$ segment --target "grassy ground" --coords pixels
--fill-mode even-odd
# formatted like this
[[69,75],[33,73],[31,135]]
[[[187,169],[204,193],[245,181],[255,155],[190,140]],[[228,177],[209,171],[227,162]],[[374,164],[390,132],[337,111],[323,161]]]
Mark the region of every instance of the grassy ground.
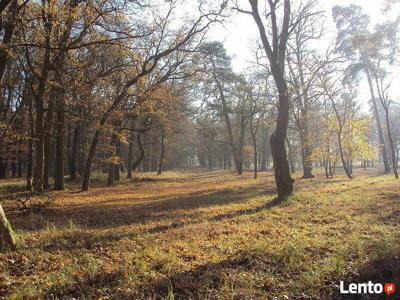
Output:
[[5,180],[0,183],[0,193],[3,205],[22,243],[20,251],[0,256],[0,298],[60,298],[145,299],[152,298],[177,299],[198,298],[229,299],[338,299],[338,280],[356,281],[399,282],[400,268],[400,183],[388,176],[376,176],[370,172],[365,175],[360,171],[352,182],[340,176],[328,181],[321,176],[311,180],[296,180],[296,194],[281,205],[271,205],[274,194],[272,173],[261,173],[259,179],[253,180],[251,172],[239,177],[224,171],[167,172],[161,176],[147,175],[154,179],[135,182],[123,181],[113,188],[96,187],[87,192],[81,192],[71,182],[67,191],[50,193],[49,199],[55,201],[42,211],[17,212],[15,199],[22,190],[23,183],[17,180]]

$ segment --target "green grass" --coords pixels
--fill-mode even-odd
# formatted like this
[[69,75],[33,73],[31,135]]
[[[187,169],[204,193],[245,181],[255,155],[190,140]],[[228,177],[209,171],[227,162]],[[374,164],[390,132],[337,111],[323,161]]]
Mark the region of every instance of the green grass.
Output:
[[[55,298],[70,297],[81,298],[146,299],[151,298],[174,299],[198,298],[239,299],[338,299],[337,287],[339,280],[356,281],[374,280],[378,282],[397,281],[400,271],[400,232],[400,184],[389,176],[374,176],[360,172],[352,182],[340,176],[328,181],[320,175],[311,180],[296,180],[296,194],[280,205],[268,205],[274,198],[273,177],[271,173],[262,173],[259,179],[253,181],[251,172],[239,177],[227,172],[182,171],[178,172],[167,172],[161,176],[151,175],[155,181],[131,182],[124,180],[113,188],[97,187],[81,194],[73,184],[64,192],[50,192],[56,199],[53,205],[42,211],[20,214],[13,210],[14,201],[4,201],[3,205],[23,244],[17,252],[0,255],[0,297],[15,299],[30,298]],[[0,187],[0,193],[10,193],[9,188],[6,192]],[[23,182],[12,181],[15,186]]]

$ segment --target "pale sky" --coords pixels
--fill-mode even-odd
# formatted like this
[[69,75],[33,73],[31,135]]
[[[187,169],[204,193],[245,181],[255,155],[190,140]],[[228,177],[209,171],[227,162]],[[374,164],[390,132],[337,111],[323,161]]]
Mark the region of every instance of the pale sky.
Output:
[[[254,42],[258,37],[258,30],[251,16],[234,12],[233,11],[232,15],[223,26],[214,27],[210,33],[209,40],[218,40],[223,42],[229,54],[232,58],[232,64],[235,71],[244,73],[249,66],[248,62],[254,59],[252,55],[252,47],[256,43]],[[361,6],[364,12],[370,16],[372,24],[379,23],[400,15],[400,5],[394,5],[391,11],[384,15],[381,9],[383,6],[382,1],[368,0],[320,0],[320,10],[325,11],[326,18],[325,25],[327,33],[324,37],[323,43],[327,45],[335,38],[335,25],[333,21],[331,11],[333,6],[338,5],[348,5],[353,4]],[[358,100],[364,111],[368,111],[369,107],[367,103],[370,98],[366,82],[362,82],[359,91]],[[393,87],[398,86],[399,88],[393,88],[391,92],[394,99],[400,99],[400,66],[396,66],[393,70],[393,76],[397,78],[393,83]],[[244,8],[248,7],[248,1],[242,0]]]

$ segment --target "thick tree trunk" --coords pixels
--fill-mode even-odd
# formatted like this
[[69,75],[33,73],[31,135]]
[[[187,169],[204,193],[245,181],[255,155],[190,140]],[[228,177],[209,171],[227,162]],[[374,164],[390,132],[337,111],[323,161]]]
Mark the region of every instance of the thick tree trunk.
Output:
[[10,56],[11,51],[8,48],[10,43],[11,43],[15,28],[17,24],[16,20],[18,16],[19,9],[19,5],[17,0],[7,0],[6,2],[12,4],[8,7],[10,8],[10,13],[6,17],[2,14],[2,27],[3,35],[2,46],[0,49],[0,82],[2,81],[6,66]]
[[36,137],[35,148],[35,161],[34,184],[34,191],[37,193],[42,193],[43,189],[44,153],[44,130],[43,126],[44,118],[44,96],[46,88],[49,68],[50,66],[50,45],[52,24],[49,22],[45,25],[46,29],[45,44],[46,46],[41,69],[41,77],[39,78],[39,82],[37,92],[34,96],[35,102],[36,117],[35,132]]
[[0,250],[4,251],[11,250],[15,250],[17,245],[16,246],[16,241],[11,225],[7,219],[4,212],[2,207],[0,203]]
[[283,200],[293,193],[293,180],[290,174],[289,165],[286,153],[285,145],[285,141],[287,133],[287,127],[289,119],[289,100],[287,87],[283,78],[276,78],[279,94],[279,105],[277,122],[275,130],[271,136],[270,140],[274,169],[275,177],[278,193],[278,199]]
[[132,167],[132,171],[135,171],[139,165],[142,161],[145,155],[145,150],[142,144],[141,140],[141,136],[139,133],[137,136],[137,142],[139,153],[139,154],[136,160],[133,162]]

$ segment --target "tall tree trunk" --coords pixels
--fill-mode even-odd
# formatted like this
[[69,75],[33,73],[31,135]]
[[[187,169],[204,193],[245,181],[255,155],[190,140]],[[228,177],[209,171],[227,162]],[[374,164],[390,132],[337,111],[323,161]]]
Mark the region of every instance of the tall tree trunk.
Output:
[[267,153],[268,147],[268,142],[269,128],[267,128],[264,130],[264,134],[262,137],[262,148],[261,146],[262,155],[261,162],[260,171],[266,171],[267,169],[267,159],[268,151]]
[[72,143],[71,155],[69,163],[69,167],[70,177],[71,180],[75,180],[77,177],[76,173],[77,173],[76,165],[77,159],[78,150],[80,133],[80,124],[76,124],[74,128]]
[[304,121],[303,127],[300,133],[300,140],[302,148],[302,158],[303,174],[302,179],[305,179],[314,178],[314,176],[312,173],[312,161],[311,157],[312,153],[311,153],[309,136],[308,127],[308,121]]
[[286,153],[285,145],[285,141],[287,133],[287,128],[289,117],[289,100],[287,87],[283,78],[276,78],[277,86],[280,87],[279,92],[279,105],[277,122],[275,130],[271,136],[270,141],[276,183],[278,192],[278,199],[283,200],[293,193],[293,180],[290,174],[289,165]]
[[89,150],[86,161],[85,166],[82,184],[82,189],[83,191],[87,191],[89,187],[90,178],[91,172],[91,168],[96,151],[96,149],[100,136],[101,133],[99,129],[96,131]]
[[128,150],[127,173],[127,177],[128,179],[132,179],[132,169],[133,151],[133,142],[131,141],[130,140]]
[[8,3],[11,3],[10,7],[10,15],[9,13],[5,19],[5,15],[2,14],[2,27],[3,35],[2,46],[0,49],[0,82],[2,82],[7,63],[12,52],[9,48],[9,44],[11,43],[15,28],[17,24],[17,20],[19,9],[19,5],[17,0],[7,0]]
[[139,152],[139,154],[136,160],[133,162],[132,167],[132,171],[135,171],[139,165],[142,161],[145,155],[145,150],[142,144],[141,137],[141,136],[138,132],[137,137],[137,144]]
[[15,178],[16,176],[16,157],[13,157],[11,160],[11,173],[12,178]]
[[161,175],[162,171],[164,157],[165,149],[165,145],[164,141],[165,137],[163,134],[161,137],[161,142],[160,157],[158,169],[158,175]]
[[120,163],[121,155],[121,143],[118,137],[119,136],[115,136],[115,144],[116,154],[118,157],[118,161],[114,166],[114,179],[115,181],[119,181],[120,179],[120,169],[121,161]]
[[[64,109],[65,103],[64,90],[61,88],[57,88],[57,93],[56,100],[57,98],[56,108],[57,112],[56,135],[56,148],[55,163],[54,186],[55,190],[64,190],[64,154],[65,132],[65,124]],[[58,82],[61,82],[61,78],[58,78]]]
[[292,145],[291,145],[288,137],[286,138],[286,142],[288,149],[288,158],[289,162],[290,170],[291,173],[295,173],[295,165],[293,151]]
[[19,141],[18,152],[18,158],[17,156],[18,162],[17,171],[17,175],[20,179],[22,177],[23,169],[23,161],[21,148],[21,144]]
[[110,145],[112,150],[110,151],[108,159],[108,179],[107,184],[108,186],[112,186],[114,184],[115,178],[115,168],[114,155],[116,155],[116,152],[114,152],[116,149],[116,138],[117,140],[116,134],[113,134],[111,138]]
[[243,163],[244,159],[243,154],[243,150],[245,138],[245,120],[242,111],[241,116],[240,129],[239,142],[237,150],[238,151],[237,156],[238,161],[237,162],[237,171],[238,175],[242,175],[243,171]]
[[391,151],[392,165],[395,177],[397,179],[399,178],[397,168],[397,164],[396,157],[395,148],[391,131],[391,128],[389,116],[389,112],[387,107],[384,107],[385,113],[386,124],[388,135],[390,146]]
[[346,174],[349,179],[352,179],[352,176],[347,164],[345,160],[343,151],[342,142],[341,135],[342,137],[342,130],[340,127],[338,134],[338,141],[340,156],[343,167]]
[[36,117],[35,132],[36,137],[35,148],[35,161],[34,184],[34,191],[37,193],[42,193],[43,189],[44,153],[44,130],[43,126],[44,118],[44,96],[47,83],[48,73],[50,66],[50,45],[52,26],[51,20],[49,20],[44,24],[45,30],[45,47],[43,59],[37,92],[34,96],[35,102]]
[[257,146],[256,133],[253,132],[253,130],[251,130],[252,139],[254,152],[254,179],[256,179],[258,175],[258,157]]
[[49,181],[53,160],[54,162],[53,150],[52,131],[53,123],[54,101],[54,89],[53,89],[50,97],[44,125],[45,136],[44,139],[44,156],[45,160],[44,162],[43,185],[43,189],[50,189]]
[[[236,169],[238,175],[241,175],[243,170],[243,157],[241,157],[240,141],[239,143],[239,147],[236,146],[235,142],[232,128],[229,115],[229,111],[228,106],[226,102],[224,89],[217,75],[214,70],[213,76],[219,92],[220,100],[222,105],[222,109],[221,113],[225,123],[227,130],[228,134],[229,142],[233,156]],[[209,162],[209,169],[212,170],[212,163]],[[214,61],[212,61],[213,67],[215,69]],[[209,157],[210,160],[210,154]],[[242,131],[242,126],[241,129]]]
[[33,146],[34,130],[33,109],[32,104],[32,100],[29,96],[29,117],[30,137],[28,143],[27,164],[26,182],[26,186],[27,190],[31,190],[32,188],[32,181],[33,161]]
[[212,152],[210,148],[208,146],[207,149],[207,153],[208,169],[211,171],[213,168],[213,161]]
[[[252,10],[251,14],[259,30],[260,38],[264,49],[270,63],[271,72],[273,76],[279,95],[278,117],[275,130],[270,139],[271,149],[274,167],[275,178],[278,194],[278,200],[283,200],[293,193],[293,180],[290,174],[286,152],[285,143],[289,118],[289,101],[288,90],[284,75],[284,71],[286,50],[286,46],[289,35],[289,29],[291,16],[290,9],[290,0],[284,0],[283,5],[282,29],[280,34],[273,29],[272,44],[268,41],[267,32],[258,9],[258,1],[249,0]],[[276,1],[268,1],[271,12],[269,16],[274,28],[276,29],[278,26],[276,19]]]
[[35,131],[36,135],[35,148],[35,161],[34,184],[34,191],[37,193],[41,193],[43,190],[43,157],[44,153],[43,122],[43,108],[40,101],[36,106],[36,122]]
[[114,185],[115,173],[115,167],[114,163],[110,161],[109,163],[108,161],[108,178],[107,185],[110,186]]
[[223,153],[223,169],[226,170],[227,168],[227,160],[228,156],[226,146],[226,144],[224,144]]
[[367,78],[371,96],[371,100],[373,105],[374,116],[376,121],[378,132],[379,141],[381,150],[382,157],[384,165],[384,172],[385,174],[390,173],[390,169],[389,162],[387,155],[386,147],[382,128],[380,119],[379,112],[376,101],[371,75],[368,69],[366,68],[365,67],[365,71]]

